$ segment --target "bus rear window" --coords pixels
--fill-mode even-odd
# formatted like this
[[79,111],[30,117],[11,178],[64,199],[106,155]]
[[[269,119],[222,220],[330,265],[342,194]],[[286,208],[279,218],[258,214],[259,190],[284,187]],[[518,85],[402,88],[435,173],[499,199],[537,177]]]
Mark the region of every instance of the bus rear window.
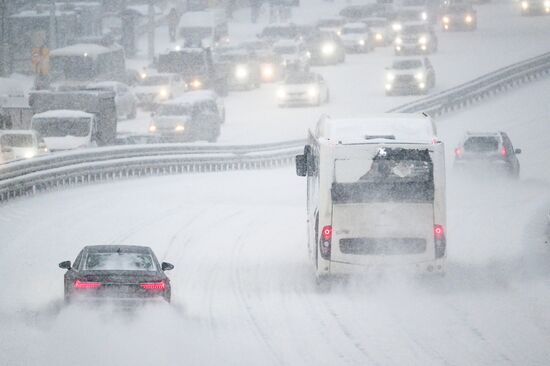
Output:
[[433,173],[433,164],[428,150],[405,149],[401,148],[395,149],[381,148],[372,158],[341,160],[335,160],[335,181],[332,187],[332,197],[334,202],[351,203],[397,201],[433,201],[434,192]]

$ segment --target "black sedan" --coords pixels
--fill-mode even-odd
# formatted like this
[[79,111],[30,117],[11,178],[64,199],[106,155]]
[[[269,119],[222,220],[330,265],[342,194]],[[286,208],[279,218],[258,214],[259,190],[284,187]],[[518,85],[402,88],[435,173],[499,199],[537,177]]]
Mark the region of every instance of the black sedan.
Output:
[[78,255],[73,264],[69,261],[60,262],[59,267],[67,270],[64,277],[64,286],[65,300],[69,302],[74,300],[83,301],[102,302],[106,300],[112,300],[126,304],[133,304],[137,302],[164,300],[170,303],[171,297],[170,279],[163,272],[175,268],[172,264],[164,262],[160,265],[151,248],[142,246],[112,245],[85,246]]

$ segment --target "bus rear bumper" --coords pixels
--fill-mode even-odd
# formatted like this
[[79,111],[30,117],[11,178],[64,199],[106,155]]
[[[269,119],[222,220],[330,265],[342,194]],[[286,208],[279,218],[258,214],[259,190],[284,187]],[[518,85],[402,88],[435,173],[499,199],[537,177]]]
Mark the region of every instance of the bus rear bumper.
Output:
[[317,272],[317,276],[330,275],[343,275],[364,274],[386,272],[409,272],[418,274],[429,273],[436,273],[443,274],[445,271],[445,258],[440,258],[427,261],[398,264],[356,264],[334,261],[330,261],[328,266],[319,265]]

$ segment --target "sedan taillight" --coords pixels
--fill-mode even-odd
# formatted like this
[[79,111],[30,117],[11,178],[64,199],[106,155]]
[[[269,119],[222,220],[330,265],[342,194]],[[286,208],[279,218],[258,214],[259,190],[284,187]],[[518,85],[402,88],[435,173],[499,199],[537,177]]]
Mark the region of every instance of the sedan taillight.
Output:
[[147,290],[154,291],[163,291],[166,289],[166,285],[164,281],[160,281],[162,282],[143,283],[140,284],[140,287]]
[[94,282],[82,281],[77,279],[74,283],[73,286],[75,289],[96,289],[102,286],[100,282]]

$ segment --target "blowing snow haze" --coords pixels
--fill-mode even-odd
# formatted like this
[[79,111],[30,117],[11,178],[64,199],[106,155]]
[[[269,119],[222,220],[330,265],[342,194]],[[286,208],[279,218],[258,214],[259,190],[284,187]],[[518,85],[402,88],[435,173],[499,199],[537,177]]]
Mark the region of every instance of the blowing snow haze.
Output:
[[543,0],[216,0],[136,0],[114,1],[0,0],[0,276],[4,284],[0,301],[0,365],[182,365],[546,365],[550,359],[550,143],[550,43],[550,2]]

